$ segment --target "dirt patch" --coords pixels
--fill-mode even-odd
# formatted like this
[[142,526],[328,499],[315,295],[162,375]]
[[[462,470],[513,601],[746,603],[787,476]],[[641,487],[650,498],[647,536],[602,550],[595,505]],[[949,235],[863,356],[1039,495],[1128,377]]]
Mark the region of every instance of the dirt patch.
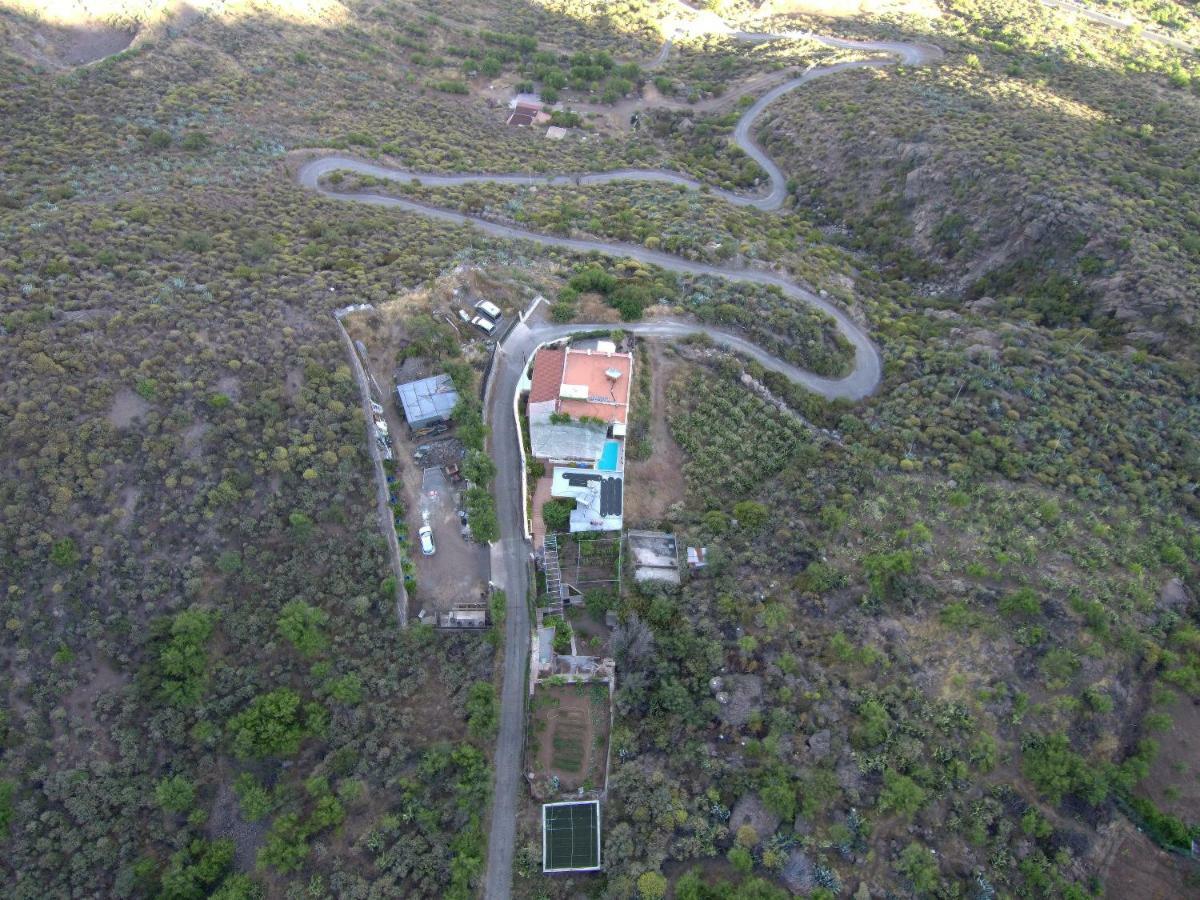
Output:
[[293,367],[286,372],[284,390],[288,399],[295,399],[298,395],[304,384],[304,370],[300,367]]
[[216,387],[218,392],[227,396],[232,400],[236,400],[240,398],[240,381],[238,377],[234,375],[227,375],[218,380]]
[[127,530],[134,522],[136,507],[141,495],[141,489],[133,486],[126,486],[121,493],[119,512],[120,512],[120,522],[119,526],[121,530]]
[[[451,483],[440,468],[430,468],[421,473],[420,501],[409,510],[409,554],[416,567],[416,605],[423,610],[445,612],[461,602],[474,602],[485,598],[487,576],[490,571],[490,555],[486,545],[464,539],[457,511],[463,508],[459,496],[459,487]],[[427,557],[421,552],[417,531],[425,523],[432,528],[435,554]],[[410,466],[407,471],[416,472],[416,467]]]
[[242,818],[237,798],[230,785],[235,775],[229,773],[219,780],[208,823],[209,839],[228,838],[234,842],[236,868],[244,873],[255,871],[257,851],[264,841],[270,820],[265,818],[256,822],[248,822]]
[[151,407],[148,403],[133,391],[127,388],[118,391],[114,398],[107,418],[110,424],[117,428],[126,428],[144,417]]
[[564,685],[539,686],[532,701],[531,736],[531,754],[536,762],[536,776],[547,779],[558,778],[560,792],[567,792],[579,789],[603,789],[609,725],[609,701],[607,684],[599,682]]
[[188,458],[194,460],[200,459],[203,454],[203,439],[210,426],[203,422],[196,422],[186,428],[183,433],[183,449]]
[[671,435],[667,420],[666,387],[685,363],[677,356],[668,352],[661,342],[647,342],[652,376],[650,442],[653,449],[650,458],[640,461],[628,461],[626,467],[625,520],[628,526],[651,525],[669,517],[671,507],[685,500],[686,484],[682,469],[687,457]]
[[531,528],[534,546],[539,548],[543,545],[546,534],[546,528],[542,515],[542,508],[551,498],[552,479],[551,468],[547,463],[546,468],[548,473],[537,481],[531,498],[532,506]]
[[[611,657],[611,630],[602,622],[597,622],[586,609],[578,606],[571,606],[566,609],[567,618],[575,634],[577,650],[582,655],[604,657]],[[612,604],[616,606],[615,595]]]
[[1170,728],[1152,735],[1159,745],[1159,751],[1151,767],[1149,777],[1144,780],[1141,789],[1161,810],[1191,822],[1200,808],[1200,703],[1177,691],[1172,702],[1160,710],[1171,717],[1172,723]]
[[139,33],[135,28],[112,27],[98,22],[81,22],[77,24],[57,24],[12,16],[7,18],[7,48],[17,56],[32,65],[55,69],[89,64],[121,52],[129,48]]
[[1101,829],[1099,838],[1093,851],[1099,877],[1105,888],[1104,896],[1113,900],[1136,898],[1140,900],[1171,900],[1195,895],[1195,878],[1200,872],[1200,867],[1195,862],[1167,853],[1156,846],[1125,819],[1118,819]]
[[99,755],[109,759],[116,751],[106,730],[101,727],[96,710],[97,702],[106,695],[118,693],[128,682],[127,676],[116,669],[106,659],[98,658],[81,665],[80,681],[63,699],[62,706],[66,713],[65,721],[60,725],[56,724],[56,739],[64,741],[68,749],[65,758],[78,759]]
[[70,66],[81,65],[97,61],[118,53],[128,48],[132,43],[137,34],[137,30],[111,28],[100,26],[85,26],[61,29],[63,35],[60,44],[60,56],[63,62]]
[[588,293],[580,296],[578,302],[575,320],[582,322],[604,324],[610,323],[617,325],[621,322],[619,313],[605,303],[599,294]]

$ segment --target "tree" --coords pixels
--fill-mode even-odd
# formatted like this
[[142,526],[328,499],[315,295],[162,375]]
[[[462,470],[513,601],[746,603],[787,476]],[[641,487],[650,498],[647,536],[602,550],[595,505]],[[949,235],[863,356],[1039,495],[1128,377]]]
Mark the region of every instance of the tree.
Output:
[[209,900],[260,900],[264,895],[263,888],[247,875],[240,873],[231,873],[221,884],[219,888],[210,896]]
[[496,471],[495,463],[487,454],[477,450],[472,450],[467,453],[463,463],[462,470],[464,477],[475,484],[485,487],[490,483],[494,476]]
[[207,660],[206,645],[213,631],[214,618],[211,612],[192,607],[177,614],[171,622],[169,640],[160,651],[158,663],[162,678],[159,690],[169,703],[179,706],[191,706],[200,700],[206,684]]
[[320,629],[328,622],[328,614],[318,608],[311,606],[303,601],[296,599],[285,604],[278,620],[278,627],[280,631],[303,656],[313,656],[326,646],[326,640]]
[[177,774],[160,780],[155,787],[155,794],[156,802],[165,810],[176,813],[182,813],[191,807],[195,797],[195,787],[185,776]]
[[613,631],[612,644],[614,656],[621,668],[632,671],[643,667],[650,662],[654,653],[655,641],[652,629],[635,614],[629,616],[627,621],[618,625]]
[[792,820],[796,814],[797,796],[796,787],[791,776],[786,769],[780,766],[776,766],[767,771],[760,784],[758,793],[764,805],[783,820]]
[[229,870],[233,862],[234,844],[230,839],[222,839],[210,842],[202,839],[192,841],[183,849],[172,855],[169,865],[162,876],[159,896],[165,900],[197,900],[209,896],[212,887],[216,885]]
[[484,424],[480,410],[476,403],[461,396],[451,415],[456,425],[456,435],[466,448],[477,451],[483,451],[489,428]]
[[310,733],[305,720],[312,717],[310,710],[302,710],[300,695],[289,689],[283,688],[255,697],[248,708],[231,719],[229,725],[235,754],[241,758],[275,755],[288,756],[296,752],[302,739]]
[[482,542],[490,542],[499,538],[499,528],[494,499],[488,490],[484,487],[476,485],[468,489],[465,500],[471,532],[475,539]]
[[257,861],[260,867],[269,866],[284,874],[300,870],[309,852],[306,830],[301,823],[299,815],[295,813],[283,813],[273,822],[263,847],[258,850]]
[[3,778],[0,782],[0,836],[6,835],[13,818],[13,798],[16,788],[15,782]]

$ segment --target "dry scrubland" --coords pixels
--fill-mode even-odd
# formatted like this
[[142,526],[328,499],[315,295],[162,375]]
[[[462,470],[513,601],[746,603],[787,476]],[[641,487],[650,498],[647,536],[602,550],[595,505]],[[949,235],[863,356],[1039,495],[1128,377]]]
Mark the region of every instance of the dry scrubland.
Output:
[[[889,889],[898,894],[1077,896],[1119,885],[1128,896],[1195,891],[1195,865],[1154,849],[1184,845],[1194,829],[1194,700],[1200,691],[1196,587],[1200,412],[1195,365],[1195,64],[1026,5],[952,3],[940,15],[800,21],[827,30],[932,40],[949,50],[942,67],[831,77],[784,101],[761,133],[790,174],[798,208],[771,217],[663,189],[439,192],[437,202],[486,206],[518,221],[779,266],[854,306],[880,340],[887,368],[879,394],[855,408],[821,402],[701,346],[689,347],[659,410],[689,458],[680,536],[710,547],[709,571],[677,593],[628,593],[614,644],[620,667],[603,875],[583,883],[541,878],[539,847],[517,853],[518,895],[659,896],[669,876],[681,897],[776,896],[784,873],[805,891]],[[351,300],[382,302],[463,262],[476,262],[550,292],[556,315],[568,320],[598,292],[631,314],[661,297],[756,332],[759,308],[816,342],[820,320],[717,285],[676,285],[657,273],[493,242],[413,216],[323,201],[291,185],[289,151],[333,146],[431,171],[573,171],[657,164],[744,186],[757,176],[722,140],[729,123],[679,110],[636,130],[556,143],[500,124],[483,97],[488,77],[596,86],[595,103],[617,87],[702,98],[722,76],[775,72],[778,60],[693,48],[657,83],[644,66],[675,3],[607,3],[608,23],[581,0],[532,4],[348,3],[323,8],[280,1],[168,26],[148,16],[130,51],[84,68],[30,67],[29,35],[49,27],[9,8],[0,18],[0,244],[0,353],[6,373],[0,395],[0,557],[4,635],[0,660],[0,864],[10,896],[226,896],[471,896],[479,874],[494,711],[492,644],[395,629],[355,390],[328,314]],[[722,669],[738,702],[716,704],[708,680]],[[682,873],[702,862],[708,887]]]

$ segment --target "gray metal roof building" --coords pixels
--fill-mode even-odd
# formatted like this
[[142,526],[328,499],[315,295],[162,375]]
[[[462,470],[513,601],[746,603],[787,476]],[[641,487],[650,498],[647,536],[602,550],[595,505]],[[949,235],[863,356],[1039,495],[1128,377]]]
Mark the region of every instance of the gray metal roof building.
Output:
[[458,402],[459,398],[449,375],[443,374],[396,386],[397,394],[408,424],[413,428],[419,428],[449,420],[452,412]]

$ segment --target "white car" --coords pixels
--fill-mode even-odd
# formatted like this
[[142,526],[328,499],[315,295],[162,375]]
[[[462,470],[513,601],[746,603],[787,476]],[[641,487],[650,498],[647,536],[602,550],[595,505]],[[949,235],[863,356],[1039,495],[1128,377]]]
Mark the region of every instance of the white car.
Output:
[[464,310],[460,308],[457,311],[458,316],[463,323],[469,324],[472,318],[469,313]]
[[495,323],[481,316],[477,316],[472,320],[472,324],[489,336],[493,335],[496,331],[496,327]]
[[426,525],[420,528],[418,532],[419,537],[423,554],[427,556],[431,556],[435,554],[436,550],[432,535],[432,530],[430,526]]

